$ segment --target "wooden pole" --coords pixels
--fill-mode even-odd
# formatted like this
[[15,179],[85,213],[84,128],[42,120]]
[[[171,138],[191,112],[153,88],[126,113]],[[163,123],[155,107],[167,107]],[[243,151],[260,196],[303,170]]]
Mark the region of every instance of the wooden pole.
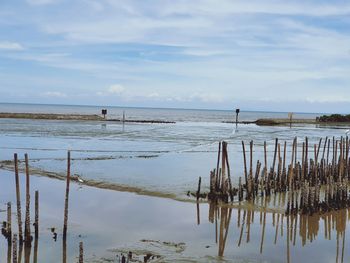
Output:
[[20,187],[19,175],[18,168],[18,157],[16,152],[14,155],[15,174],[16,193],[17,212],[18,231],[19,235],[19,242],[22,242],[23,240],[22,224],[21,207]]
[[228,176],[229,189],[229,193],[231,201],[232,203],[234,198],[233,193],[232,184],[230,170],[229,159],[228,161],[227,147],[226,150],[226,161]]
[[10,242],[11,242],[12,232],[12,215],[11,202],[8,202],[7,205],[7,233],[9,241]]
[[67,156],[67,168],[66,185],[65,201],[64,212],[64,222],[63,231],[63,235],[66,236],[67,232],[68,213],[69,198],[70,180],[70,157],[70,151],[68,151]]
[[26,246],[30,246],[31,245],[31,241],[30,234],[31,236],[30,225],[30,185],[29,166],[28,155],[26,152],[25,157],[26,176],[26,205],[25,224],[25,236]]
[[80,242],[79,245],[79,263],[83,263],[83,242]]
[[216,176],[216,190],[218,190],[219,186],[219,168],[220,160],[221,146],[221,142],[219,142],[218,154],[217,161]]
[[201,177],[199,177],[198,185],[197,194],[196,192],[197,200],[198,200],[200,196],[201,184]]
[[246,157],[246,153],[245,148],[244,141],[242,141],[243,156],[244,162],[244,173],[245,177],[246,187],[248,186],[248,182],[247,169]]
[[37,239],[39,236],[39,192],[37,191],[35,191],[35,238]]
[[13,261],[11,262],[16,263],[17,263],[17,234],[14,234],[12,243],[13,249]]
[[223,194],[226,194],[226,159],[226,153],[227,143],[223,141],[222,144],[222,159],[221,176],[221,189]]

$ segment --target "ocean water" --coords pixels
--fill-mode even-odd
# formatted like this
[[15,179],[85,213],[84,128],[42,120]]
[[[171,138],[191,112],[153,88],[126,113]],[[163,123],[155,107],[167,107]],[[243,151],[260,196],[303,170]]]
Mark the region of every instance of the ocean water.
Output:
[[[263,146],[265,140],[268,145],[268,161],[270,166],[275,138],[279,138],[282,144],[285,140],[289,148],[294,136],[300,141],[308,136],[311,148],[320,138],[345,136],[346,127],[310,125],[304,125],[269,127],[252,124],[241,124],[237,126],[223,121],[232,121],[235,115],[233,111],[132,108],[107,107],[109,118],[120,118],[125,110],[127,119],[145,119],[175,121],[175,124],[124,123],[99,121],[67,121],[43,120],[0,119],[0,160],[4,166],[4,161],[13,160],[13,153],[18,153],[21,160],[25,153],[29,153],[31,170],[44,176],[48,172],[65,176],[67,151],[71,150],[72,162],[72,173],[78,175],[84,180],[94,181],[122,189],[157,195],[165,195],[184,200],[188,199],[186,192],[196,190],[198,178],[202,177],[204,190],[208,188],[209,173],[216,165],[218,142],[224,140],[229,143],[229,157],[234,184],[238,183],[238,178],[243,175],[243,159],[241,142],[249,143],[254,140],[254,165],[258,159],[262,162]],[[102,107],[18,104],[0,104],[0,112],[66,113],[71,114],[99,114]],[[265,117],[272,118],[286,118],[288,113],[248,112],[241,112],[239,120],[254,120]],[[295,113],[295,118],[315,118],[318,114]],[[6,163],[6,169],[11,168],[11,164]]]

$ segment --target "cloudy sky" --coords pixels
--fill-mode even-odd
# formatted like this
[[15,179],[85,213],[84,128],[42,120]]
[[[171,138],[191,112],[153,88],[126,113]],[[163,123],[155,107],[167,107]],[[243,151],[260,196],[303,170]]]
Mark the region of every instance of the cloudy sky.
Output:
[[238,107],[249,110],[324,112],[350,112],[350,1],[298,0],[291,1],[281,0],[131,0],[126,1],[112,0],[1,0],[0,5],[0,102],[13,102],[168,107],[232,109]]

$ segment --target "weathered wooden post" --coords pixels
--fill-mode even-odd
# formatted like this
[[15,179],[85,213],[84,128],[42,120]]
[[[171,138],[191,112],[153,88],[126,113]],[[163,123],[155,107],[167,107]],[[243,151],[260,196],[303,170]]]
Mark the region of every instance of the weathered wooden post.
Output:
[[9,242],[11,242],[12,234],[12,215],[11,202],[8,202],[7,205],[7,233]]
[[18,231],[19,235],[19,241],[20,243],[23,242],[22,222],[21,210],[21,206],[20,187],[19,177],[18,166],[18,157],[16,152],[14,155],[15,174],[16,192],[17,210]]
[[12,255],[13,261],[11,262],[16,263],[17,263],[17,234],[14,234],[12,243],[13,249],[13,257]]
[[30,246],[31,245],[30,230],[30,185],[29,166],[28,155],[26,152],[25,157],[26,176],[26,205],[25,224],[25,240],[26,246]]
[[80,242],[79,245],[79,263],[83,263],[83,242]]
[[38,239],[39,235],[39,192],[37,191],[35,191],[35,239]]
[[198,185],[197,194],[196,192],[197,200],[198,200],[200,196],[201,184],[201,177],[199,177]]
[[68,213],[69,197],[70,179],[70,151],[68,151],[67,156],[67,168],[66,189],[65,198],[64,215],[64,221],[63,232],[63,236],[65,239],[67,232]]

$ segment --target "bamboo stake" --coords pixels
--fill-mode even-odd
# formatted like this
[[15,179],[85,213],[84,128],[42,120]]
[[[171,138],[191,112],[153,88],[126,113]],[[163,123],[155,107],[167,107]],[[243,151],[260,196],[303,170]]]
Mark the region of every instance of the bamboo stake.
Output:
[[17,234],[14,234],[12,243],[13,249],[13,261],[11,262],[16,263],[17,263]]
[[64,222],[63,231],[63,235],[66,236],[67,232],[68,213],[69,197],[70,179],[70,151],[68,151],[67,156],[67,169],[66,186],[65,202],[64,211]]
[[245,148],[244,141],[242,141],[243,154],[244,162],[244,171],[246,186],[247,188],[248,182],[247,170],[246,157],[246,153]]
[[216,190],[218,190],[219,186],[218,177],[219,179],[219,168],[220,160],[221,146],[221,142],[219,142],[218,154],[217,161],[216,176]]
[[83,242],[80,242],[79,245],[79,263],[83,263],[84,259],[83,261]]
[[37,191],[35,191],[35,238],[38,239],[39,235],[39,192]]
[[10,242],[11,242],[12,232],[12,215],[11,202],[8,202],[7,205],[7,233],[9,241]]
[[18,157],[16,152],[14,155],[15,173],[16,194],[17,210],[17,216],[18,228],[19,238],[19,242],[22,242],[23,240],[22,224],[21,207],[20,187],[19,175],[18,168]]
[[26,152],[25,157],[26,176],[26,206],[25,225],[25,236],[26,246],[30,246],[31,245],[30,234],[31,233],[30,228],[30,185],[29,166],[28,155]]

